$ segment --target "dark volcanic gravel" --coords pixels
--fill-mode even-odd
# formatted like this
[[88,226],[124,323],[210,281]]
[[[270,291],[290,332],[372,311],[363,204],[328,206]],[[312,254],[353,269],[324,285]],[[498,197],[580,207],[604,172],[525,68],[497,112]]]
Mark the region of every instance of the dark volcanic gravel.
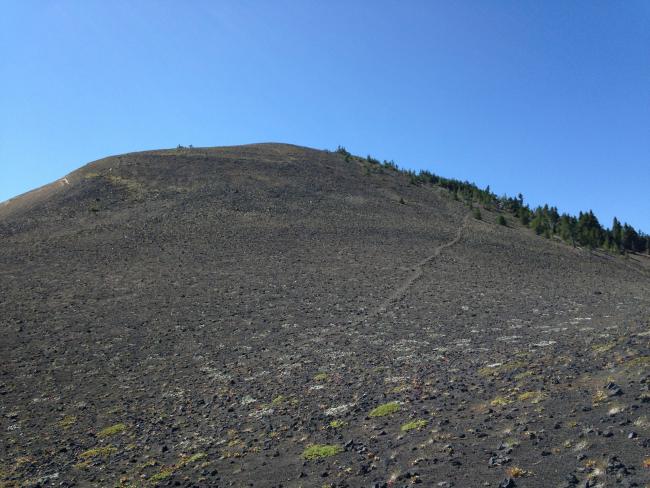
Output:
[[56,183],[0,206],[0,486],[113,486],[406,487],[646,487],[650,481],[650,267],[644,257],[614,257],[535,236],[508,216],[509,227],[496,225],[497,213],[483,209],[481,222],[443,189],[410,185],[407,176],[338,154],[285,145],[268,144],[225,148],[159,151],[130,154],[93,162]]

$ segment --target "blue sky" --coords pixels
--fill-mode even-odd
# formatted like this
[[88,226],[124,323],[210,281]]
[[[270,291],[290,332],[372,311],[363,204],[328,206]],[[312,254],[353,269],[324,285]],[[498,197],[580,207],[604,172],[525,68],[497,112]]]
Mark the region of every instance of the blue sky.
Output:
[[640,1],[369,1],[307,0],[285,1],[59,1],[1,0],[0,40],[0,201],[55,179],[92,160],[112,154],[186,144],[205,147],[277,140],[324,149],[344,145],[353,153],[394,160],[404,167],[429,169],[441,175],[471,180],[498,193],[523,193],[530,204],[549,203],[571,213],[591,208],[606,226],[615,215],[650,233],[650,2]]

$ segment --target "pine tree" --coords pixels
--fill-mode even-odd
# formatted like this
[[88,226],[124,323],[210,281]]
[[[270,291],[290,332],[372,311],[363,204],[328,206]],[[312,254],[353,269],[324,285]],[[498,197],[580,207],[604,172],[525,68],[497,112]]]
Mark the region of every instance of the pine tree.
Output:
[[614,217],[611,231],[612,237],[613,242],[619,251],[621,250],[622,242],[623,240],[622,227],[620,223],[616,217]]
[[547,234],[548,230],[548,227],[545,222],[542,212],[539,208],[535,214],[534,218],[530,221],[530,228],[538,235]]

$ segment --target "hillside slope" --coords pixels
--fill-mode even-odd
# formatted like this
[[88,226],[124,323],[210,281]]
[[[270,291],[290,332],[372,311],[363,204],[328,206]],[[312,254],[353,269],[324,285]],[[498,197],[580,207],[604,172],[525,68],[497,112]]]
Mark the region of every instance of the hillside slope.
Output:
[[283,144],[261,144],[235,147],[142,152],[107,158],[82,167],[61,181],[0,205],[0,357],[0,479],[9,486],[394,486],[496,486],[509,476],[518,487],[593,486],[619,479],[625,487],[650,481],[644,460],[649,455],[650,273],[630,260],[590,252],[538,237],[510,221],[508,227],[496,225],[497,214],[484,210],[482,222],[440,188],[410,185],[405,176],[332,153]]

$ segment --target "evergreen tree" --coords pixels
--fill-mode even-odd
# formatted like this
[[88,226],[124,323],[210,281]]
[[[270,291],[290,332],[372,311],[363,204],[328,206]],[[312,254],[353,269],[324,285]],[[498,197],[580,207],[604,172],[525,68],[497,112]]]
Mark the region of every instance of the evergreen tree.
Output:
[[547,233],[547,227],[544,221],[544,218],[539,208],[535,213],[533,218],[530,222],[529,226],[537,235],[541,235]]
[[587,246],[593,249],[600,246],[604,240],[603,230],[593,212],[590,210],[589,212],[585,213],[580,212],[577,224],[577,239],[580,244]]
[[616,217],[614,217],[611,231],[613,243],[619,251],[621,250],[623,238],[622,226]]

